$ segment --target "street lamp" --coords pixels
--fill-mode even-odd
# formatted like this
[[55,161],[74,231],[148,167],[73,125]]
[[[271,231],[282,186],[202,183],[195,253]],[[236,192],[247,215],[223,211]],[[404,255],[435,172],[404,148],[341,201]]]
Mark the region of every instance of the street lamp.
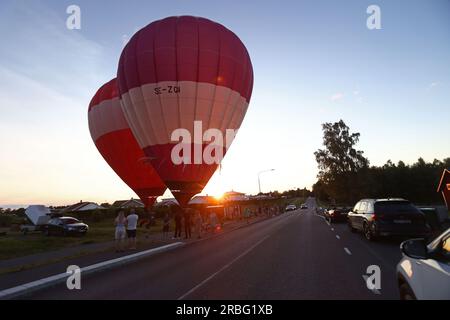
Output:
[[258,178],[259,194],[263,193],[261,191],[260,175],[264,173],[271,172],[275,171],[275,169],[267,169],[269,170],[264,170],[259,172],[258,174]]

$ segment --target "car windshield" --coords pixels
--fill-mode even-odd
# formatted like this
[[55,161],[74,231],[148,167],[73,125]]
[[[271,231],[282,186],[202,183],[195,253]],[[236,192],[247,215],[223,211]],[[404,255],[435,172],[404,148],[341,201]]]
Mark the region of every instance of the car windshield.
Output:
[[421,214],[419,210],[413,205],[410,202],[406,201],[381,201],[375,203],[375,211],[380,213],[387,214],[409,213],[417,214]]
[[64,218],[66,219],[61,219],[62,223],[66,225],[78,223],[80,221],[74,218]]

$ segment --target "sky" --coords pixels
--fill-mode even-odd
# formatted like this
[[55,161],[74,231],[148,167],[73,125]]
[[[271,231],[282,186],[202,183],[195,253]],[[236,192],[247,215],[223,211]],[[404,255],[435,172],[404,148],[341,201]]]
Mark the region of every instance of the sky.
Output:
[[[217,196],[227,191],[234,190],[253,194],[258,192],[258,172],[267,169],[276,169],[261,176],[262,192],[310,187],[316,180],[318,169],[313,153],[322,146],[321,124],[343,119],[352,131],[362,133],[358,146],[373,165],[382,165],[388,160],[412,163],[421,157],[428,161],[450,157],[450,101],[450,0],[371,1],[359,0],[335,1],[222,1],[184,0],[160,1],[2,0],[0,5],[0,180],[0,207],[17,206],[33,204],[64,205],[80,201],[111,202],[136,196],[114,173],[99,154],[89,134],[87,115],[88,104],[99,87],[116,76],[118,58],[126,42],[136,31],[155,20],[174,15],[202,16],[221,23],[238,35],[250,53],[255,75],[254,91],[248,112],[240,130],[222,165],[205,189],[203,193]],[[74,4],[81,8],[81,30],[70,30],[66,28],[67,7]],[[368,30],[366,22],[369,16],[365,10],[374,3],[381,9],[381,30]]]

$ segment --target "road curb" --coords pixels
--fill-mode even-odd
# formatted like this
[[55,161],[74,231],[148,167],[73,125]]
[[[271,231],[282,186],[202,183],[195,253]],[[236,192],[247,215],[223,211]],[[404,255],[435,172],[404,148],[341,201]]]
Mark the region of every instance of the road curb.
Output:
[[[186,245],[182,241],[151,249],[133,254],[110,260],[105,261],[92,265],[81,268],[81,274],[86,275],[91,274],[115,267],[126,264],[164,252],[166,252],[180,247]],[[50,287],[63,282],[68,278],[69,274],[65,273],[55,275],[45,278],[21,285],[0,291],[0,300],[8,300],[20,297],[45,288]]]

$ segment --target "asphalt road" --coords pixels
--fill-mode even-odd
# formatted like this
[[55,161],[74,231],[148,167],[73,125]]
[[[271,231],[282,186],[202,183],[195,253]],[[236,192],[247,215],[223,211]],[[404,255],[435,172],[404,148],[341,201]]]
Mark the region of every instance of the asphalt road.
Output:
[[[299,210],[240,229],[206,241],[202,241],[131,264],[88,276],[82,278],[82,290],[69,291],[64,284],[46,289],[26,298],[37,299],[217,299],[399,299],[395,276],[395,267],[401,257],[398,240],[386,240],[375,243],[368,243],[362,235],[349,232],[345,224],[334,224],[330,226],[323,218],[315,214],[315,199],[307,199],[309,209]],[[369,290],[363,277],[369,265],[378,265],[381,270],[381,289],[377,292]]]

